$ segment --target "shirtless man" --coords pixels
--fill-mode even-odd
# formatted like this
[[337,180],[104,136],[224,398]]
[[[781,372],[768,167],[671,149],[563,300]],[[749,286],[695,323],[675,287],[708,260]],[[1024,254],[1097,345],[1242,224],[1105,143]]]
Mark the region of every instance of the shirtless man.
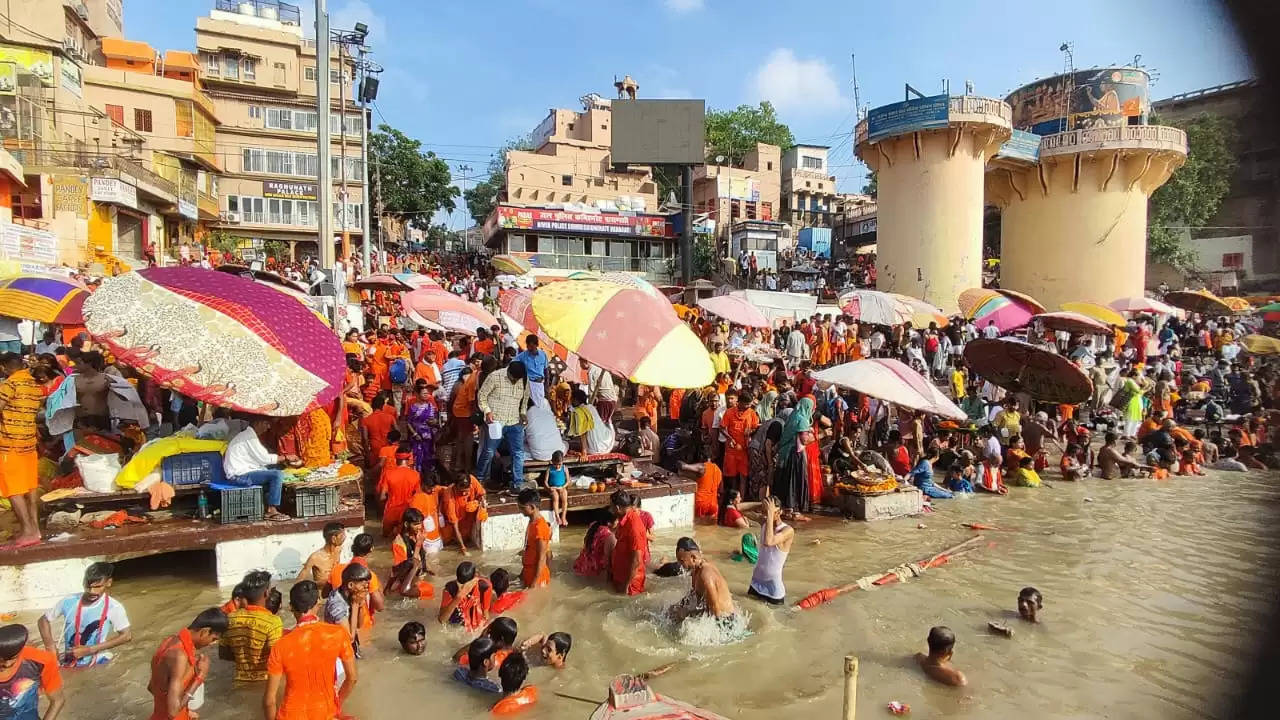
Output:
[[340,522],[330,522],[325,525],[322,532],[326,545],[310,554],[300,571],[295,581],[312,580],[322,589],[322,595],[326,595],[333,589],[327,585],[333,569],[340,561],[340,557],[346,538],[345,528]]
[[736,614],[736,609],[727,583],[718,569],[704,557],[699,547],[692,538],[683,537],[678,540],[676,554],[677,560],[683,569],[691,575],[692,587],[689,595],[670,608],[669,613],[673,620],[680,622],[694,614],[707,614],[718,619],[730,619]]
[[110,428],[110,413],[108,405],[108,395],[110,387],[110,380],[104,371],[105,367],[102,354],[96,350],[82,354],[75,367],[74,379],[77,400],[76,417],[80,425],[102,429]]
[[200,613],[186,629],[163,641],[153,657],[148,691],[153,695],[153,710],[149,720],[198,720],[198,715],[187,706],[207,676],[209,669],[209,657],[197,651],[215,644],[227,628],[227,615],[219,608],[211,608]]
[[1131,470],[1136,469],[1147,470],[1151,467],[1135,462],[1125,455],[1115,446],[1119,436],[1114,432],[1108,431],[1104,437],[1104,445],[1099,451],[1097,460],[1101,473],[1101,477],[1105,479],[1117,479],[1121,477],[1121,470]]
[[951,665],[955,638],[953,631],[944,626],[936,626],[931,629],[927,639],[929,653],[916,653],[915,658],[928,677],[943,684],[953,686],[963,686],[967,684],[966,676]]

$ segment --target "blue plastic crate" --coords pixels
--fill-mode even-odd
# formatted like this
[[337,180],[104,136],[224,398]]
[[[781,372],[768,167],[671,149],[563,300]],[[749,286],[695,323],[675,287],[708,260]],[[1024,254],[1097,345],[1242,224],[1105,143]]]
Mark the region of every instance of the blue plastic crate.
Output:
[[221,453],[214,451],[187,453],[166,457],[162,462],[162,477],[165,482],[176,487],[192,485],[220,483],[224,481],[223,458]]

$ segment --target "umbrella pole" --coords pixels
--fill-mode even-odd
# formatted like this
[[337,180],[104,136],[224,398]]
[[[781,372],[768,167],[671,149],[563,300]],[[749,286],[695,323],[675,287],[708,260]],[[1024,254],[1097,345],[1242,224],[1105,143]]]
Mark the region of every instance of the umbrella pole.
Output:
[[843,719],[844,720],[854,720],[856,712],[857,681],[859,664],[858,658],[853,655],[847,655],[844,659]]

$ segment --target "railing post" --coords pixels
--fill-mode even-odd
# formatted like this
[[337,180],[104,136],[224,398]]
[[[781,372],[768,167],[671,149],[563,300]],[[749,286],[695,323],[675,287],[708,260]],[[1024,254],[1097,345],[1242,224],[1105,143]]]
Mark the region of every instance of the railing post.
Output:
[[843,720],[854,720],[856,712],[857,682],[859,660],[855,655],[846,655],[844,661]]

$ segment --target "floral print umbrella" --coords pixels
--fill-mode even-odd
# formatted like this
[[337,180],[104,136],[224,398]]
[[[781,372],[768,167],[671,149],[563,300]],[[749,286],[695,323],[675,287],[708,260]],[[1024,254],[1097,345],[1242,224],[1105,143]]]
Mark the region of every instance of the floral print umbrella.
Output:
[[195,399],[244,412],[275,416],[296,416],[314,403],[327,404],[340,392],[345,372],[345,358],[339,338],[303,305],[276,290],[237,276],[193,267],[168,267],[137,270],[108,280],[84,302],[85,325],[95,340],[105,345],[119,361],[144,373],[163,385]]

